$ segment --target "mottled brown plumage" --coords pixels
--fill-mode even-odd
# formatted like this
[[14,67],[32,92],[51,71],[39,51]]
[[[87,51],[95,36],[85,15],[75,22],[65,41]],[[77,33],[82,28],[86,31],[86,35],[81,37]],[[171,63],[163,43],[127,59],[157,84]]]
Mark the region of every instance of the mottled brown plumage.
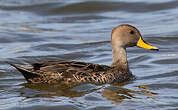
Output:
[[108,83],[112,83],[116,82],[119,83],[130,79],[132,76],[131,72],[129,70],[127,61],[126,48],[128,47],[137,46],[148,49],[153,49],[157,50],[157,48],[149,45],[145,43],[142,39],[140,32],[134,27],[130,25],[121,25],[113,29],[111,37],[112,53],[113,57],[111,66],[101,65],[89,63],[82,62],[68,61],[55,61],[41,62],[32,64],[32,68],[30,69],[26,69],[20,66],[18,66],[11,64],[13,66],[22,73],[25,78],[28,82],[35,83],[58,83],[72,85],[87,83],[101,84]]
[[89,83],[100,84],[116,82],[123,82],[124,80],[128,80],[133,75],[129,72],[125,71],[120,68],[111,67],[103,65],[94,64],[82,62],[68,61],[52,61],[48,62],[41,62],[32,64],[34,68],[30,69],[25,69],[21,67],[13,65],[12,66],[16,67],[24,76],[28,82],[37,83],[57,83],[74,84]]

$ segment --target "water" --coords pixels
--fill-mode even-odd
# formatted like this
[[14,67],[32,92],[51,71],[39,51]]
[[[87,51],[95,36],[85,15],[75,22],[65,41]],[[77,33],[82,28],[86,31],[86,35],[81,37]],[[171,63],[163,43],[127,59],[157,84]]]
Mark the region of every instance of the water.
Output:
[[[75,1],[69,0],[68,1],[62,0],[1,0],[0,3],[0,84],[0,109],[5,110],[57,110],[76,110],[80,109],[95,110],[121,110],[132,109],[136,110],[147,109],[178,109],[178,98],[177,94],[178,86],[178,29],[178,1],[172,0],[151,0],[147,1],[139,0],[119,0],[121,1],[113,0],[100,0],[96,1],[82,0]],[[112,57],[110,43],[110,38],[111,30],[116,26],[125,23],[133,25],[140,30],[145,40],[151,44],[160,48],[159,52],[146,50],[135,47],[128,49],[128,59],[131,71],[136,76],[135,80],[123,83],[119,85],[111,85],[107,84],[98,86],[90,84],[78,86],[74,88],[70,89],[56,85],[48,85],[28,84],[23,77],[18,71],[6,64],[7,61],[16,64],[26,64],[40,61],[57,60],[69,60],[82,61],[107,65],[111,64]]]

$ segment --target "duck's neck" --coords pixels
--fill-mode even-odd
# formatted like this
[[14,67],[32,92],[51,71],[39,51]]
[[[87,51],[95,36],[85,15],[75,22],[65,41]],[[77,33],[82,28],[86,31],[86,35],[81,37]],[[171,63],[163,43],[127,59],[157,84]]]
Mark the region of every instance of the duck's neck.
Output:
[[121,47],[119,48],[114,48],[113,46],[112,51],[112,55],[113,55],[111,67],[116,67],[124,69],[126,71],[128,71],[129,67],[128,69],[128,65],[127,58],[126,49]]

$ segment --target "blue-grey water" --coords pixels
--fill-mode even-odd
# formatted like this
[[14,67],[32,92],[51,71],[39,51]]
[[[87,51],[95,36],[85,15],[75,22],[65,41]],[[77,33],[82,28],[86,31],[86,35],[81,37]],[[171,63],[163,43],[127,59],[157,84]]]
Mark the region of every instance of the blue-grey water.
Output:
[[[178,24],[178,0],[91,0],[76,0],[78,1],[70,0],[0,0],[0,109],[5,110],[86,110],[140,110],[153,109],[157,110],[172,109],[178,109]],[[56,85],[34,84],[29,84],[19,72],[5,62],[17,64],[27,64],[40,61],[59,60],[69,60],[82,61],[101,64],[109,65],[111,64],[112,56],[110,44],[110,37],[112,29],[118,25],[124,23],[131,24],[138,28],[141,32],[145,40],[151,44],[160,48],[159,52],[147,50],[135,47],[127,49],[128,53],[128,58],[130,69],[137,79],[116,85],[111,85],[107,84],[103,85],[96,85],[88,84],[75,87],[70,89]]]

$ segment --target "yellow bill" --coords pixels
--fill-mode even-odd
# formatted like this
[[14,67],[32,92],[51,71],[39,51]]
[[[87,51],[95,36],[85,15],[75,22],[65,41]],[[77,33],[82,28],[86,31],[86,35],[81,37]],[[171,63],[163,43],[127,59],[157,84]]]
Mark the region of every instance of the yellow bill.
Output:
[[156,47],[152,46],[148,44],[143,41],[142,37],[140,37],[140,39],[138,41],[136,46],[147,49],[152,50],[160,50]]

